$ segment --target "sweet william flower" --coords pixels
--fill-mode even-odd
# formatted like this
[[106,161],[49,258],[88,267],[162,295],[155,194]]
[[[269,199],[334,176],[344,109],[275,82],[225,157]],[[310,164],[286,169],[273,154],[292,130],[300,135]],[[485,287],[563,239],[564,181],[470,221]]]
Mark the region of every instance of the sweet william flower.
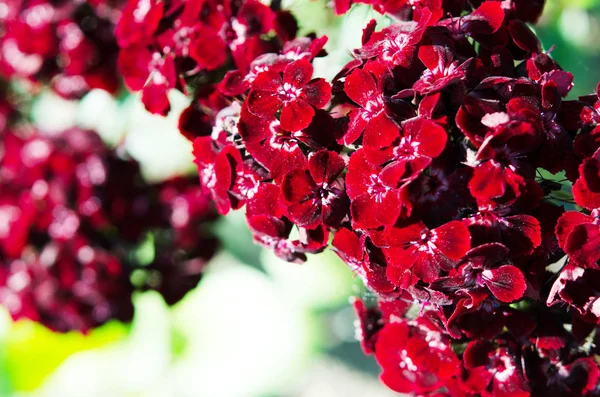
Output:
[[389,281],[386,275],[385,259],[383,253],[370,242],[366,234],[362,234],[359,236],[354,232],[346,228],[342,227],[335,234],[332,243],[332,248],[341,259],[345,262],[355,275],[360,276],[367,287],[383,296],[388,295],[394,295],[398,292],[396,286]]
[[400,215],[404,205],[401,193],[400,184],[401,178],[404,172],[393,169],[392,172],[386,172],[383,167],[371,164],[367,159],[364,148],[354,152],[350,158],[346,179],[347,193],[351,201],[351,213],[353,225],[357,228],[369,229],[394,224]]
[[596,211],[589,215],[573,211],[567,211],[558,220],[556,228],[556,232],[559,246],[568,254],[570,259],[581,267],[588,268],[597,268],[600,257],[600,251],[598,243],[600,240],[600,227]]
[[354,101],[359,107],[350,111],[350,123],[342,141],[346,145],[352,144],[361,137],[364,132],[366,142],[375,142],[379,140],[379,135],[392,134],[397,129],[397,125],[387,114],[384,97],[381,91],[381,81],[376,81],[369,70],[361,69],[356,69],[344,79],[344,91],[352,101]]
[[468,390],[474,393],[485,393],[489,390],[489,395],[493,397],[509,396],[520,397],[526,397],[530,396],[530,390],[524,378],[523,370],[520,366],[513,352],[504,347],[495,347],[492,342],[477,340],[469,343],[464,353],[464,365],[467,372],[466,379],[463,380]]
[[501,243],[510,249],[512,255],[516,256],[529,255],[542,243],[541,230],[539,222],[535,217],[528,215],[515,215],[503,216],[501,210],[495,210],[483,207],[479,212],[470,218],[465,220],[465,224],[468,226],[472,236],[473,246],[493,242]]
[[375,356],[378,363],[384,368],[381,377],[382,381],[393,390],[400,393],[425,393],[437,390],[451,377],[456,373],[458,361],[456,357],[441,334],[440,330],[423,318],[420,323],[412,324],[405,321],[393,322],[386,325],[378,333],[375,348]]
[[568,264],[560,273],[557,279],[556,279],[548,296],[547,303],[550,306],[562,303],[566,303],[575,309],[582,315],[593,315],[596,319],[600,317],[600,288],[598,287],[600,279],[600,270],[593,268],[584,268],[573,264]]
[[441,155],[447,143],[447,136],[444,128],[433,121],[420,117],[404,120],[399,128],[384,130],[379,130],[377,138],[373,143],[365,137],[364,147],[367,157],[372,163],[384,165],[385,172],[397,175],[404,182],[411,181],[418,177],[420,173],[430,165],[433,159]]
[[5,79],[27,80],[31,83],[28,88],[33,92],[43,84],[48,85],[58,94],[68,99],[78,99],[90,90],[96,88],[105,90],[112,94],[116,93],[120,87],[115,61],[118,49],[114,32],[116,19],[120,13],[124,1],[117,1],[100,4],[94,1],[68,2],[44,1],[12,1],[3,3],[5,11],[2,16],[2,31],[0,35],[0,73]]
[[297,169],[286,174],[281,183],[282,197],[289,203],[288,210],[288,217],[299,226],[310,228],[323,224],[329,227],[336,227],[346,215],[348,206],[348,200],[344,191],[343,180],[340,176],[345,169],[345,162],[336,152],[320,151],[310,154],[308,160],[308,169]]
[[459,221],[452,221],[430,231],[421,221],[402,227],[392,227],[386,230],[385,237],[387,247],[384,251],[388,259],[388,271],[401,272],[409,270],[425,282],[431,282],[436,280],[442,271],[451,271],[470,248],[471,238],[467,227]]
[[432,288],[447,291],[471,290],[483,287],[487,288],[497,299],[503,302],[512,302],[521,298],[526,290],[526,282],[522,272],[516,266],[512,265],[508,258],[509,250],[503,245],[496,243],[490,243],[481,245],[469,251],[452,276],[439,278]]
[[431,35],[426,37],[419,48],[418,57],[426,68],[421,77],[413,86],[413,89],[423,95],[425,95],[437,92],[466,79],[469,68],[474,60],[470,58],[461,63],[455,59],[455,52],[452,47],[453,43],[442,36]]
[[422,38],[426,28],[430,22],[432,16],[430,10],[425,7],[418,22],[400,22],[392,25],[370,35],[368,42],[362,48],[355,51],[355,55],[361,59],[366,59],[379,58],[385,63],[391,67],[397,66],[410,67],[414,60],[414,56],[417,50],[417,46]]
[[262,184],[256,193],[248,202],[246,214],[248,225],[252,231],[254,240],[265,247],[272,249],[277,256],[290,262],[302,262],[306,260],[306,253],[319,253],[326,247],[328,234],[323,226],[319,226],[312,230],[308,230],[304,228],[299,228],[299,238],[295,240],[289,240],[293,225],[285,216],[285,207],[282,203],[280,190],[275,184]]
[[499,113],[490,113],[482,118],[482,123],[490,129],[476,154],[473,176],[469,184],[470,193],[480,202],[486,202],[493,199],[501,199],[510,200],[520,196],[522,187],[526,184],[526,177],[530,177],[533,171],[523,160],[527,154],[531,153],[540,143],[540,121],[538,116],[527,109],[523,109],[517,113],[513,114]]
[[259,74],[252,84],[248,99],[248,109],[256,115],[268,117],[281,110],[280,121],[282,128],[291,131],[301,130],[309,126],[315,113],[315,108],[322,108],[328,103],[331,97],[331,86],[323,78],[312,79],[313,69],[312,65],[306,60],[298,60],[286,66],[282,74],[272,71],[266,71]]

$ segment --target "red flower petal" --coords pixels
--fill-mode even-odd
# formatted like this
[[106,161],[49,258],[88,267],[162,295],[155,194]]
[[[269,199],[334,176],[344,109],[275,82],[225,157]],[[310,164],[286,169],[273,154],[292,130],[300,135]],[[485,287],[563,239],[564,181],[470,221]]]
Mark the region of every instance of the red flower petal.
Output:
[[575,226],[573,230],[568,236],[564,248],[565,252],[577,263],[581,266],[595,268],[597,267],[597,263],[600,258],[600,226],[588,223]]
[[572,192],[575,202],[582,207],[590,209],[600,208],[600,193],[592,192],[588,187],[585,182],[584,178],[579,178],[575,183],[572,188]]
[[[189,50],[190,57],[197,62],[198,66],[207,70],[215,70],[225,63],[227,59],[227,46],[216,31],[208,28],[201,28],[197,34],[197,37],[190,43]],[[206,44],[210,42],[210,46]]]
[[595,218],[592,217],[579,212],[572,211],[568,211],[561,215],[557,222],[556,228],[555,230],[558,241],[559,247],[564,250],[568,235],[572,232],[575,227],[581,224],[592,223],[594,222]]
[[281,187],[283,197],[289,202],[298,203],[302,202],[310,198],[313,194],[316,185],[309,173],[309,172],[303,169],[296,169],[286,174],[282,180]]
[[468,20],[468,29],[470,32],[482,34],[491,34],[497,31],[502,25],[505,15],[501,2],[491,1],[485,1],[471,14],[466,17]]
[[312,78],[313,71],[313,67],[311,63],[303,59],[300,59],[289,64],[285,67],[283,77],[283,81],[290,84],[296,88],[303,88]]
[[470,234],[468,228],[461,221],[451,221],[435,229],[431,232],[434,237],[431,240],[442,253],[450,259],[456,261],[462,258],[470,248]]
[[335,152],[327,151],[322,150],[316,153],[311,153],[309,156],[308,165],[310,173],[315,182],[320,184],[325,183],[331,183],[337,179],[344,170],[346,166],[344,159]]
[[325,107],[331,98],[331,86],[325,79],[320,78],[314,80],[306,85],[302,90],[302,97],[309,103],[318,108],[322,108]]
[[503,197],[506,193],[510,193],[514,196],[520,195],[520,186],[525,186],[525,181],[523,177],[496,162],[492,160],[486,162],[474,168],[473,176],[469,184],[469,189],[471,193],[478,201],[485,202]]
[[377,218],[377,214],[376,209],[377,203],[367,195],[363,195],[356,198],[351,201],[350,211],[354,228],[361,229],[366,229],[375,228],[381,226],[382,224]]
[[378,91],[375,81],[371,74],[361,69],[355,69],[350,75],[346,77],[344,84],[344,90],[350,99],[357,103],[359,105],[364,108],[369,108],[369,101],[377,101]]
[[165,2],[158,0],[129,0],[123,11],[120,19],[115,29],[115,35],[120,47],[124,48],[136,43],[143,41],[151,37],[157,28],[160,21],[163,16]]
[[502,302],[511,302],[520,299],[523,295],[527,287],[525,279],[521,271],[513,265],[505,265],[496,269],[486,270],[483,271],[482,276],[485,284],[495,297]]
[[315,114],[313,107],[307,102],[301,99],[298,99],[287,103],[283,106],[280,118],[281,127],[285,130],[295,132],[307,128],[310,124]]
[[364,249],[359,237],[352,231],[346,228],[340,228],[335,234],[332,243],[332,245],[338,254],[346,258],[362,262],[364,254]]

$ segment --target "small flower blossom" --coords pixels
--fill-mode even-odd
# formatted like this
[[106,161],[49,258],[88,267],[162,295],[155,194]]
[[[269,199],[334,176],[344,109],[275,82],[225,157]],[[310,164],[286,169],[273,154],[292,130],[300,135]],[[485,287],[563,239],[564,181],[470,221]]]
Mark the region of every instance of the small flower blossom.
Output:
[[282,75],[275,72],[266,71],[259,74],[252,84],[248,99],[248,107],[251,112],[259,116],[272,116],[276,111],[281,110],[280,121],[282,128],[291,131],[296,131],[308,127],[315,113],[314,108],[323,108],[329,100],[331,95],[331,89],[328,83],[323,79],[316,79],[312,80],[313,68],[309,61],[299,60],[286,65]]

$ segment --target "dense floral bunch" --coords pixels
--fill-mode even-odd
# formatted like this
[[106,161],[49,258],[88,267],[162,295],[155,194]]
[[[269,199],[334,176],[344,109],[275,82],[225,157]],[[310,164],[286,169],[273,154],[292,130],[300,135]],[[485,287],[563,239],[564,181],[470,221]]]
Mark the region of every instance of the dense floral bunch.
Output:
[[77,98],[93,88],[100,88],[116,94],[121,84],[117,70],[118,45],[113,34],[124,0],[1,0],[0,6],[0,75],[6,79],[24,79],[35,83],[50,84],[57,93],[68,98]]
[[312,62],[325,39],[296,39],[293,53],[286,46],[227,73],[217,89],[201,99],[196,111],[183,113],[180,131],[194,140],[194,152],[201,180],[210,190],[221,214],[246,205],[246,218],[255,240],[288,261],[299,261],[326,248],[331,234],[333,249],[363,281],[376,299],[355,303],[361,322],[361,337],[366,353],[373,353],[383,369],[382,380],[396,392],[442,396],[594,396],[600,394],[596,326],[600,316],[600,225],[598,211],[600,207],[600,94],[566,102],[574,78],[555,63],[526,23],[538,20],[543,1],[422,1],[368,2],[397,21],[377,32],[374,20],[364,29],[363,44],[331,84],[313,76]]
[[[214,89],[213,85],[221,81],[225,72],[237,68],[245,75],[261,66],[251,64],[259,55],[278,51],[296,36],[297,23],[290,13],[279,9],[278,2],[269,7],[256,0],[247,1],[199,0],[184,1],[178,0],[129,0],[116,29],[116,36],[121,49],[118,62],[120,70],[128,87],[135,91],[142,90],[142,101],[151,113],[166,114],[171,109],[167,94],[168,90],[175,89],[208,100]],[[287,44],[290,57],[301,43]]]
[[[4,129],[0,134],[0,303],[6,307],[14,319],[27,318],[41,323],[54,330],[62,332],[73,330],[87,331],[112,319],[130,321],[133,315],[132,293],[137,290],[158,290],[169,304],[177,303],[200,279],[205,265],[215,252],[218,242],[204,229],[215,216],[210,198],[198,184],[196,178],[178,178],[154,185],[143,182],[137,162],[117,156],[116,152],[107,149],[95,133],[78,129],[71,129],[49,137],[28,126],[21,125]],[[153,257],[136,255],[136,248],[152,234],[154,238]]]

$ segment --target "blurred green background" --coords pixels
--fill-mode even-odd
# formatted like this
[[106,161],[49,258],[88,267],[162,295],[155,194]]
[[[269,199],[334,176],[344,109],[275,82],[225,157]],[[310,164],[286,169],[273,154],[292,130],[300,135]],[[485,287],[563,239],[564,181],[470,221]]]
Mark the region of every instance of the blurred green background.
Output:
[[[354,315],[349,303],[349,295],[364,295],[361,284],[331,252],[312,258],[304,265],[286,264],[253,244],[241,213],[222,218],[216,228],[223,241],[223,250],[211,263],[201,285],[175,307],[168,309],[157,294],[149,293],[136,296],[136,317],[131,325],[110,323],[84,336],[75,333],[58,335],[30,322],[12,323],[5,311],[0,311],[0,396],[39,397],[204,397],[352,397],[357,396],[381,397],[395,395],[377,382],[377,367],[372,358],[364,356],[354,338]],[[40,127],[47,130],[58,130],[74,125],[97,129],[108,143],[124,139],[129,152],[142,163],[148,179],[157,180],[192,169],[189,143],[176,132],[177,115],[187,104],[186,99],[173,92],[174,111],[165,119],[146,114],[135,95],[116,101],[102,91],[93,91],[79,103],[62,100],[49,93],[44,94],[34,103],[33,116]],[[592,92],[600,78],[600,0],[550,0],[537,30],[546,50],[555,45],[551,55],[575,77],[574,97]],[[347,61],[349,51],[359,45],[362,27],[373,17],[386,24],[385,19],[363,7],[354,8],[343,18],[334,17],[320,1],[296,0],[288,4],[300,19],[304,32],[315,31],[330,37],[328,58],[316,60],[317,74],[330,77]]]

